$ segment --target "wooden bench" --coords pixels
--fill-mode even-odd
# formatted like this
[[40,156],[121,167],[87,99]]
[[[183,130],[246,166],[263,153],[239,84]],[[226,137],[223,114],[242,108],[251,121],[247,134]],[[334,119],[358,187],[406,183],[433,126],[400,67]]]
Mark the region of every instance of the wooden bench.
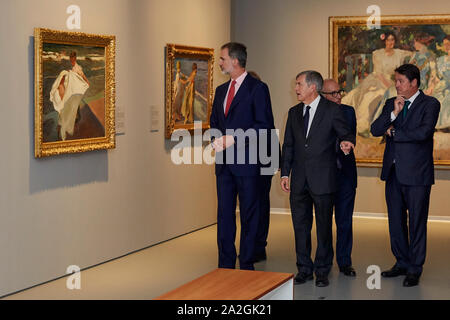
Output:
[[293,300],[293,274],[270,272],[229,269],[223,269],[219,268],[192,281],[155,299],[158,300],[255,300],[259,299],[264,300]]

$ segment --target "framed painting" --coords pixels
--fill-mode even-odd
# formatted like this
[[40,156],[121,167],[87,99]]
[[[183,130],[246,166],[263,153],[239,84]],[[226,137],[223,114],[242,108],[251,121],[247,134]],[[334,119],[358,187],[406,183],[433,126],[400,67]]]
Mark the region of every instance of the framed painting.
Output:
[[166,77],[165,81],[166,95],[166,138],[169,139],[174,131],[178,129],[185,129],[193,131],[194,127],[194,122],[201,121],[203,131],[210,128],[210,118],[212,106],[213,92],[212,88],[213,82],[214,49],[204,48],[172,44],[167,44],[166,49]]
[[82,152],[101,149],[115,148],[115,36],[95,35],[73,32],[58,31],[36,27],[35,35],[35,157],[43,157],[61,154]]
[[426,94],[436,97],[441,102],[441,109],[434,137],[434,156],[435,164],[443,168],[450,168],[450,15],[404,15],[400,16],[382,16],[378,27],[367,23],[369,17],[329,17],[330,58],[329,59],[330,75],[341,85],[345,92],[341,103],[354,106],[357,118],[357,146],[354,151],[359,166],[381,166],[384,147],[384,138],[375,138],[370,133],[370,125],[379,115],[387,99],[397,96],[394,81],[394,69],[404,63],[416,64],[421,73],[420,89]]

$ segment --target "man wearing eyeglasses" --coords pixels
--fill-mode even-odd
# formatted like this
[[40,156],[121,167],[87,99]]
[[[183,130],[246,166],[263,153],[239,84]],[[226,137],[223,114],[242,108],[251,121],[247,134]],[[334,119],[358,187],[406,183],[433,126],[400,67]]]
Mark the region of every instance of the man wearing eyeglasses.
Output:
[[[337,191],[335,195],[335,221],[337,229],[336,252],[336,259],[340,270],[344,275],[352,277],[356,276],[356,272],[352,266],[351,254],[353,241],[352,232],[352,218],[355,200],[357,183],[357,173],[355,157],[352,149],[349,155],[344,155],[343,151],[339,148],[339,140],[336,144],[338,173],[337,178]],[[322,93],[325,98],[340,105],[349,126],[352,134],[356,135],[356,115],[353,107],[341,103],[343,91],[335,80],[331,79],[324,80]]]

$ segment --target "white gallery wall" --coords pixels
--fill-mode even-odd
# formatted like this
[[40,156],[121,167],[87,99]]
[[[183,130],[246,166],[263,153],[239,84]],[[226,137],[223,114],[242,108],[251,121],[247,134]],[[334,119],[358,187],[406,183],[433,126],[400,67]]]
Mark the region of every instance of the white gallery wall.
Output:
[[[0,137],[1,141],[0,190],[0,296],[8,294],[65,275],[67,266],[74,265],[84,268],[95,265],[216,222],[216,202],[214,168],[208,164],[174,166],[170,157],[171,148],[177,144],[164,139],[165,102],[164,98],[165,44],[172,43],[214,48],[217,63],[220,45],[230,40],[230,0],[224,0],[26,0],[1,0],[0,5],[0,64],[1,116]],[[36,26],[66,31],[67,7],[73,3],[81,8],[81,33],[116,35],[116,110],[124,115],[123,135],[116,136],[116,149],[34,159],[34,53],[33,30]],[[150,132],[150,106],[155,106],[159,112],[159,132]],[[214,69],[214,86],[226,81],[215,63]]]
[[[295,77],[300,71],[313,69],[319,71],[324,77],[328,77],[329,41],[328,21],[330,16],[369,16],[366,9],[371,5],[379,5],[382,15],[427,14],[450,14],[450,2],[446,0],[433,0],[425,2],[418,0],[400,0],[396,1],[384,0],[344,0],[340,1],[326,0],[311,1],[307,0],[232,0],[232,10],[231,37],[233,41],[246,43],[249,55],[247,68],[256,71],[269,86],[276,126],[280,131],[281,140],[283,138],[289,108],[298,103],[294,91]],[[383,214],[387,212],[385,202],[384,183],[379,178],[382,168],[370,168],[358,167],[358,185],[355,208],[355,212]],[[430,216],[450,216],[450,170],[435,170],[436,182],[431,193]],[[271,207],[289,210],[289,196],[279,188],[279,174],[273,180],[271,192]]]

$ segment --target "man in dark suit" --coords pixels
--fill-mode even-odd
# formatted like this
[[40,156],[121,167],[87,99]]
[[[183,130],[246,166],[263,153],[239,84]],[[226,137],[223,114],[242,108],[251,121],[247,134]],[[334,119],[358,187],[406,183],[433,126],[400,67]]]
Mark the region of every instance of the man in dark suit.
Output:
[[[351,133],[342,111],[338,105],[320,96],[318,92],[322,90],[323,79],[319,72],[313,71],[304,71],[297,75],[295,90],[300,103],[289,110],[282,150],[281,173],[281,187],[283,191],[290,192],[290,200],[295,237],[298,273],[295,279],[295,283],[304,283],[308,280],[313,280],[313,271],[316,276],[316,286],[323,287],[329,285],[328,276],[333,262],[332,229],[333,198],[337,188],[336,142],[338,137],[341,141],[340,146],[347,155],[354,146],[355,136]],[[312,212],[313,204],[315,209],[317,236],[317,247],[314,264],[311,259],[311,231],[313,219]],[[288,178],[292,174],[290,184]]]
[[[351,256],[353,239],[352,224],[352,219],[356,194],[357,180],[357,172],[355,156],[352,150],[349,155],[344,155],[343,151],[339,149],[339,140],[336,144],[337,154],[337,165],[338,169],[337,180],[337,190],[334,203],[335,211],[335,221],[337,230],[336,249],[336,259],[340,270],[344,275],[354,277],[356,273],[352,266]],[[339,105],[344,114],[353,135],[356,135],[356,115],[353,107],[347,105],[341,104],[341,95],[342,91],[337,82],[333,78],[324,80],[322,93],[325,98]]]
[[[267,260],[266,248],[270,222],[270,193],[273,175],[279,170],[279,159],[281,159],[281,151],[279,143],[278,136],[274,134],[267,137],[267,156],[272,160],[268,163],[263,165],[267,172],[262,172],[259,179],[260,203],[260,214],[254,256],[254,263]],[[257,73],[253,71],[248,71],[249,75],[261,81],[261,79]],[[278,157],[276,155],[272,155],[272,144],[278,147]]]
[[258,188],[261,169],[261,165],[258,156],[258,136],[274,127],[274,123],[269,92],[267,85],[249,75],[245,70],[247,55],[246,47],[238,43],[229,43],[222,46],[219,65],[223,73],[230,75],[231,80],[217,87],[210,120],[211,128],[218,132],[213,141],[213,147],[216,152],[216,180],[218,200],[218,234],[219,268],[235,268],[237,255],[235,246],[236,226],[236,210],[237,196],[239,196],[241,231],[239,263],[241,269],[253,270],[255,245],[260,213],[259,188]]
[[[386,144],[381,175],[381,180],[386,181],[385,189],[388,214],[391,249],[396,259],[396,264],[389,270],[382,272],[382,277],[395,277],[401,275],[406,275],[402,286],[409,287],[417,285],[422,272],[426,254],[426,233],[431,186],[434,182],[433,145],[433,138],[440,108],[440,102],[433,97],[425,95],[419,88],[420,84],[420,70],[412,64],[405,64],[395,69],[395,84],[397,92],[397,97],[387,100],[381,115],[371,124],[371,133],[375,136],[382,136],[386,134]],[[409,234],[408,232],[407,211],[409,215]]]

